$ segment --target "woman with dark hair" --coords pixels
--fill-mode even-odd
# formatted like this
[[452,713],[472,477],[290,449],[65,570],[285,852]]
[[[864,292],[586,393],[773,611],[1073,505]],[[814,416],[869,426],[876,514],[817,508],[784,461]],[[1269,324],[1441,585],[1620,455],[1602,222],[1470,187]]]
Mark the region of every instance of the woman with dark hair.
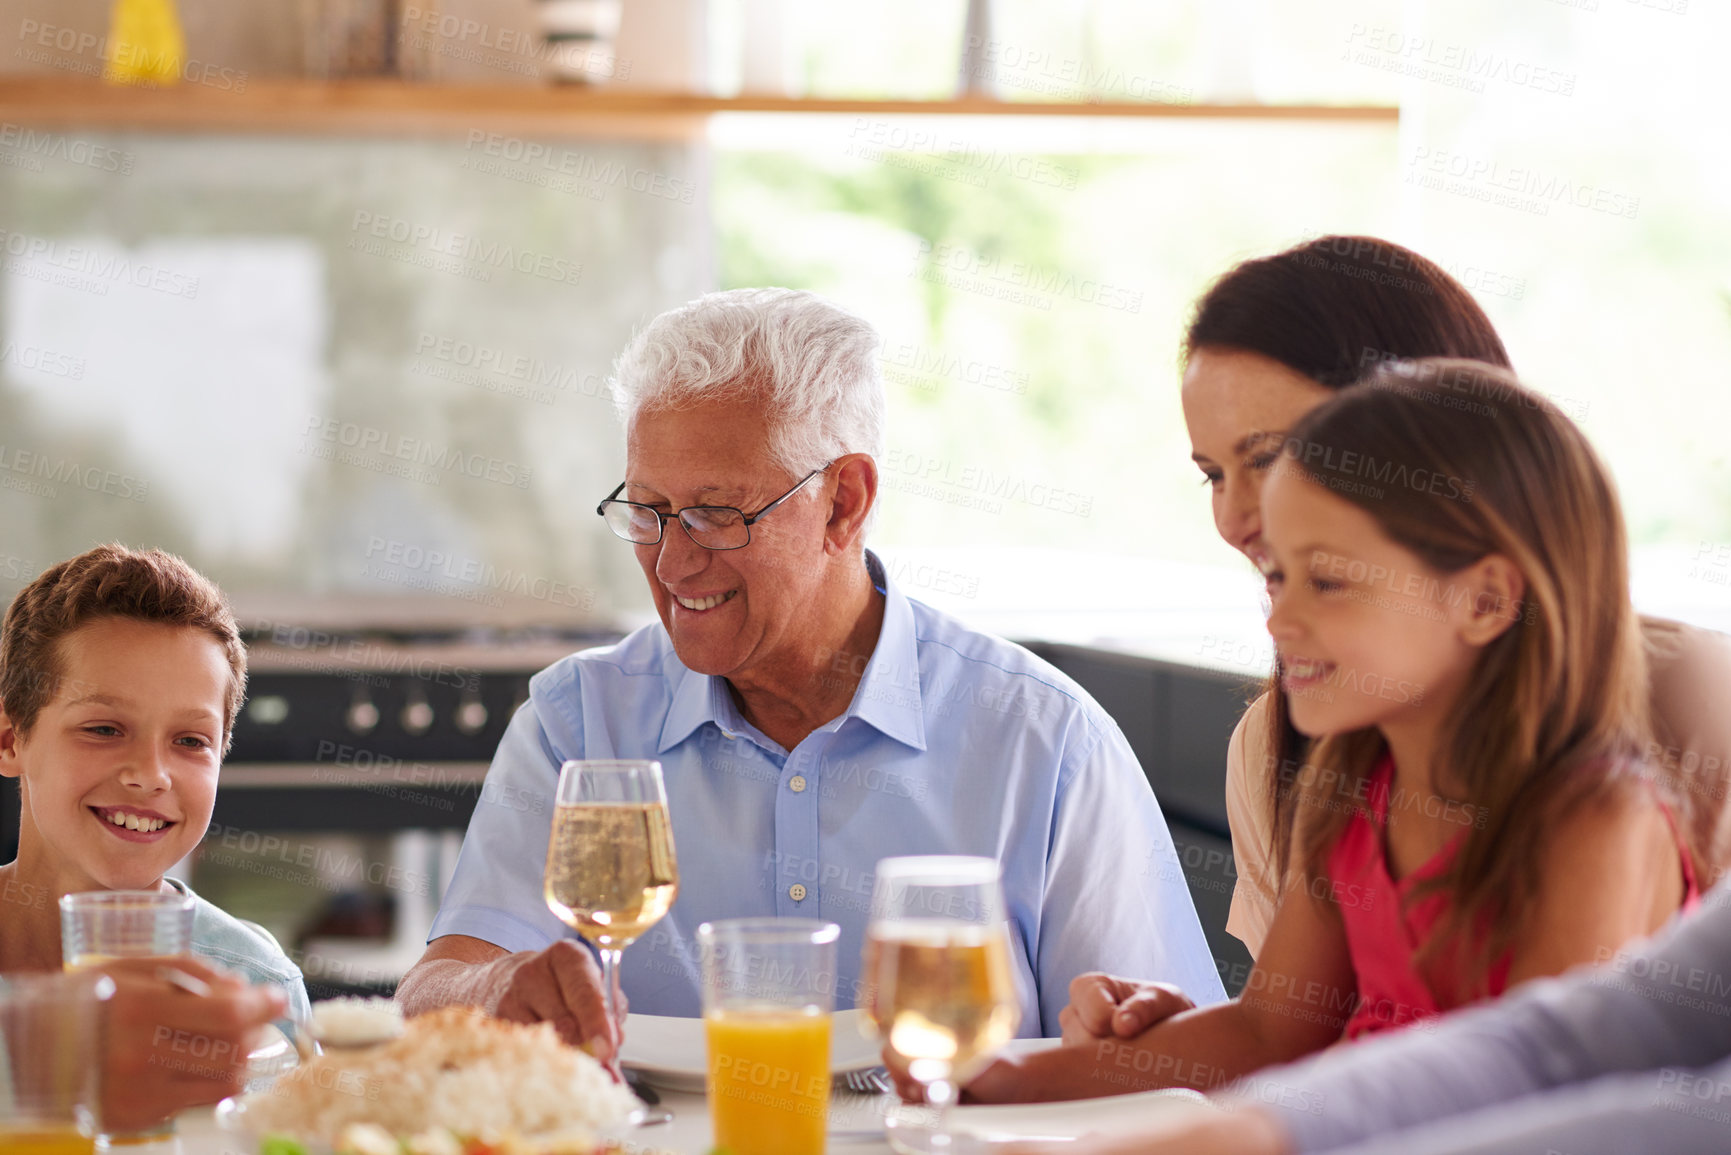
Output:
[[[1463,286],[1430,260],[1397,245],[1366,236],[1327,236],[1268,257],[1244,261],[1220,278],[1200,300],[1185,338],[1182,398],[1195,461],[1209,485],[1216,528],[1224,540],[1260,566],[1265,560],[1261,544],[1261,484],[1286,432],[1300,417],[1379,362],[1393,358],[1461,357],[1511,369],[1507,353],[1491,322]],[[1239,878],[1226,927],[1256,955],[1271,921],[1290,839],[1292,787],[1308,743],[1290,724],[1276,670],[1231,737],[1228,758],[1228,811]]]

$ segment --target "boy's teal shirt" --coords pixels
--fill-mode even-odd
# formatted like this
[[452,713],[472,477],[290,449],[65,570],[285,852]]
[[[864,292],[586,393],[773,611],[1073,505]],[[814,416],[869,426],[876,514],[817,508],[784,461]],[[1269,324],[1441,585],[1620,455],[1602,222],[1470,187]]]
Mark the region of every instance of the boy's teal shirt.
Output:
[[303,1022],[310,1014],[310,1003],[301,972],[271,935],[257,924],[238,919],[197,895],[183,882],[169,877],[165,881],[177,890],[194,898],[195,905],[192,953],[240,975],[251,982],[278,985],[288,994],[290,1015]]

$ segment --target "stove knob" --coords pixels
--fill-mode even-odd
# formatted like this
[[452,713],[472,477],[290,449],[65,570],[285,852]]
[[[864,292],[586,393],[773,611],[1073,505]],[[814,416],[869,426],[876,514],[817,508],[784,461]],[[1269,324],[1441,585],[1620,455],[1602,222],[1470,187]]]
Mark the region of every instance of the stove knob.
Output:
[[486,707],[482,702],[477,692],[467,691],[456,709],[455,723],[458,730],[466,735],[475,735],[485,728],[489,715]]
[[400,714],[400,723],[403,730],[410,735],[417,736],[424,734],[431,728],[435,719],[435,711],[427,701],[423,692],[418,689],[411,689],[408,700]]
[[371,732],[380,722],[380,712],[371,700],[362,693],[357,693],[345,715],[346,725],[351,732],[364,735]]
[[269,726],[279,725],[287,719],[290,713],[290,701],[282,695],[265,694],[251,699],[247,702],[246,713],[248,720],[258,725]]

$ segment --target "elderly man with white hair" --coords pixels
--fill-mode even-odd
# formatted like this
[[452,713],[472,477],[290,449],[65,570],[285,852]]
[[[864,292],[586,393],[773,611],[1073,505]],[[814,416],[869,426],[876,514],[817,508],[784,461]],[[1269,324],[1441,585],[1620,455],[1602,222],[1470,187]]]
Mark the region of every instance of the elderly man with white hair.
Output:
[[624,954],[620,983],[633,1011],[683,1017],[701,1013],[695,931],[704,920],[752,916],[816,917],[840,924],[838,1009],[854,1003],[875,863],[886,855],[979,854],[1001,862],[1025,1035],[1057,1035],[1071,979],[1087,970],[1147,975],[1175,983],[1203,1004],[1225,997],[1156,799],[1118,726],[1078,685],[1023,648],[971,628],[904,595],[863,542],[876,499],[885,407],[873,327],[817,295],[785,290],[742,290],[709,295],[654,319],[621,354],[613,383],[626,415],[626,477],[599,506],[611,529],[634,546],[660,619],[611,646],[574,654],[537,674],[495,757],[424,957],[403,981],[398,995],[411,1014],[452,1003],[480,1006],[510,1021],[552,1021],[565,1037],[611,1055],[619,1036],[602,1011],[597,966],[541,898],[555,782],[565,759],[655,759],[662,762],[680,869],[679,897],[664,920]]

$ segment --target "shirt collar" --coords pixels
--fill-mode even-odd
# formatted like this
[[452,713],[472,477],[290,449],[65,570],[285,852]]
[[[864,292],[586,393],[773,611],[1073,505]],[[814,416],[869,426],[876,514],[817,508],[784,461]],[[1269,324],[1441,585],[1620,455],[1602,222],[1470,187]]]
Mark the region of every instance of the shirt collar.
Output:
[[[842,717],[826,725],[833,730],[849,717],[857,717],[889,737],[924,752],[926,743],[913,612],[907,597],[889,579],[879,558],[868,549],[864,556],[875,589],[885,594],[886,603],[879,639],[850,704]],[[706,722],[713,722],[724,731],[735,732],[744,727],[724,678],[692,672],[674,657],[676,682],[657,748],[662,755],[687,739]]]
[[868,723],[887,736],[923,752],[927,749],[915,627],[912,607],[904,593],[889,579],[879,558],[868,550],[865,557],[876,588],[885,594],[886,604],[879,639],[846,714]]
[[735,713],[723,678],[698,674],[689,669],[674,656],[670,659],[676,682],[657,748],[658,753],[664,754],[687,739],[706,722],[714,722],[724,730],[733,730],[735,725],[722,719]]

